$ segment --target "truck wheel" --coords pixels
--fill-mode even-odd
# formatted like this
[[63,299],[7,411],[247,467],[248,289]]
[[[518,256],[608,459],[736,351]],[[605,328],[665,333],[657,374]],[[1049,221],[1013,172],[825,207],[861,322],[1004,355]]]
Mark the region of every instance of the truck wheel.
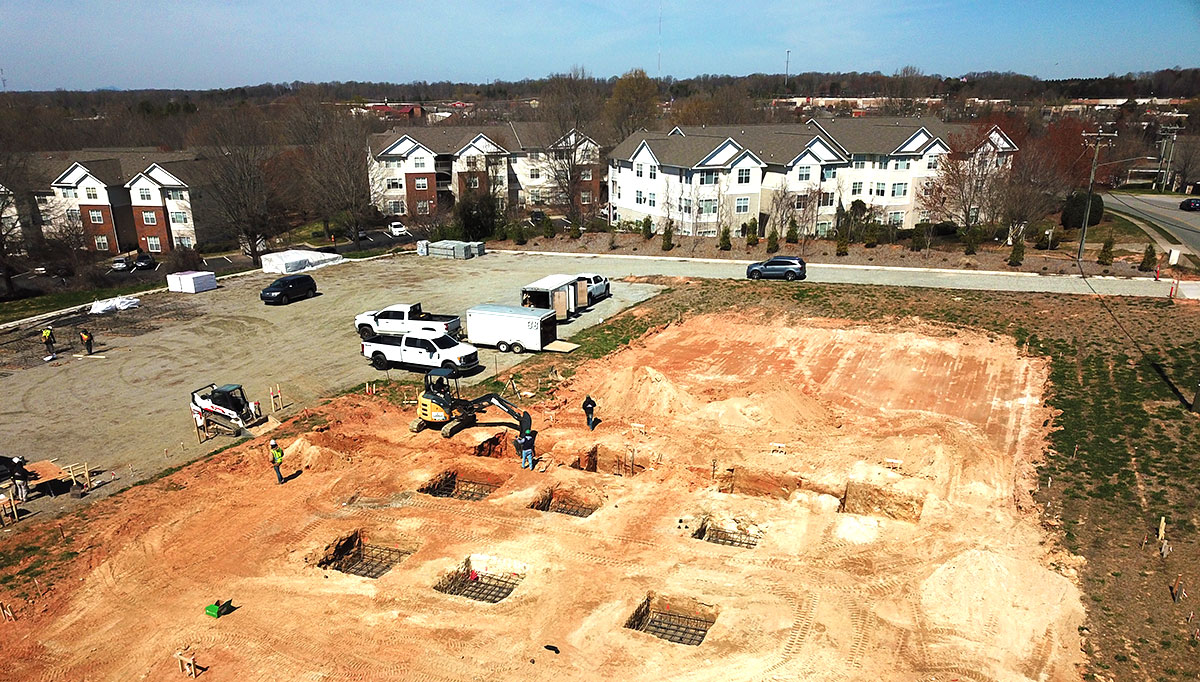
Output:
[[522,354],[525,350],[524,346],[520,342],[515,342],[511,345],[511,349],[514,354]]
[[361,325],[357,328],[361,339],[365,340],[375,335],[373,329],[368,325]]
[[452,361],[446,361],[442,363],[441,367],[448,370],[452,371],[456,371],[458,368]]
[[385,370],[389,369],[389,363],[385,355],[381,352],[375,352],[372,356],[372,365],[378,370]]
[[785,272],[784,279],[789,282],[797,280],[797,275],[794,271],[790,271]]
[[750,280],[759,280],[762,275],[760,271],[755,270],[750,272],[748,276]]
[[505,353],[509,352],[510,346],[508,342],[501,341],[497,343],[497,348],[498,352]]

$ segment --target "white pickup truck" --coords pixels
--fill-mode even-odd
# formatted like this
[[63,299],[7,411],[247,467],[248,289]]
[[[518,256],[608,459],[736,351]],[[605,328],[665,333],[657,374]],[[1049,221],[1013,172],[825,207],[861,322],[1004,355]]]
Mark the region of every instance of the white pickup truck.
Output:
[[458,316],[427,313],[422,311],[420,303],[392,305],[376,311],[368,311],[356,316],[354,321],[355,327],[361,338],[365,339],[378,335],[401,335],[419,331],[427,331],[458,336],[461,330],[461,321]]
[[362,356],[369,358],[376,369],[385,370],[396,364],[426,368],[440,367],[458,371],[470,369],[478,365],[478,352],[475,347],[442,333],[422,331],[418,331],[399,336],[375,336],[361,340]]

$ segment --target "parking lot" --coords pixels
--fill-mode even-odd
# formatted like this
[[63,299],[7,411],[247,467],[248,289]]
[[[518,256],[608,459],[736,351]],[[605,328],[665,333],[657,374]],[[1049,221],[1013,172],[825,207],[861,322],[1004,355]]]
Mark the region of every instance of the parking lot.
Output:
[[[97,357],[73,357],[79,346],[74,325],[57,328],[60,346],[69,346],[55,362],[10,364],[2,373],[6,399],[0,411],[0,442],[6,443],[3,454],[22,455],[32,460],[57,457],[63,462],[81,462],[113,472],[128,482],[191,459],[230,440],[226,438],[197,445],[188,407],[191,390],[208,384],[241,383],[249,398],[269,407],[269,385],[280,384],[291,413],[332,393],[383,376],[360,355],[359,340],[351,322],[356,313],[400,302],[420,302],[431,312],[463,314],[467,308],[481,302],[519,303],[519,287],[547,274],[578,265],[556,259],[492,255],[467,261],[449,261],[405,255],[314,270],[320,296],[281,307],[262,305],[257,293],[276,276],[258,273],[222,280],[220,289],[195,296],[163,293],[144,296],[140,310],[119,313],[92,327],[98,336]],[[562,339],[654,294],[658,286],[613,282],[611,296],[559,329]],[[487,370],[468,379],[477,382],[526,358],[481,348],[480,361]],[[25,341],[35,354],[40,348],[32,337]],[[392,377],[406,375],[404,370],[392,369]],[[70,325],[90,323],[76,317]]]

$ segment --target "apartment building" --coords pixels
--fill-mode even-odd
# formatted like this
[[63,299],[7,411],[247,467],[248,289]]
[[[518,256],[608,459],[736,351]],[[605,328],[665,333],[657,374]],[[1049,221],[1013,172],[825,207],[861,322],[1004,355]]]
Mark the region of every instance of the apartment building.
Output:
[[114,254],[137,250],[165,254],[177,246],[194,247],[197,241],[192,201],[193,185],[199,181],[201,163],[192,152],[162,152],[155,150],[119,149],[37,153],[33,161],[34,172],[49,180],[44,190],[34,192],[37,211],[35,221],[47,238],[67,232],[82,231],[87,249],[96,252]]
[[[512,123],[496,126],[408,128],[372,136],[370,141],[372,186],[378,208],[387,215],[429,217],[449,208],[466,192],[481,191],[497,196],[502,208],[567,204],[565,188],[574,187],[572,199],[587,213],[603,203],[605,164],[601,161],[599,144],[582,133],[571,131],[565,135],[553,135],[548,126],[532,123]],[[565,176],[570,173],[576,176],[568,181]]]
[[[669,219],[679,234],[716,236],[724,224],[737,231],[741,224],[756,219],[761,237],[775,222],[794,217],[802,230],[821,235],[831,232],[838,206],[862,200],[880,221],[906,229],[929,217],[920,212],[917,196],[923,184],[937,173],[940,158],[967,137],[969,126],[948,124],[930,118],[834,118],[793,125],[676,127],[665,133],[635,132],[609,154],[610,223],[637,221],[649,216],[658,231]],[[999,128],[993,128],[972,153],[985,155],[999,167],[1007,163],[1017,148]]]

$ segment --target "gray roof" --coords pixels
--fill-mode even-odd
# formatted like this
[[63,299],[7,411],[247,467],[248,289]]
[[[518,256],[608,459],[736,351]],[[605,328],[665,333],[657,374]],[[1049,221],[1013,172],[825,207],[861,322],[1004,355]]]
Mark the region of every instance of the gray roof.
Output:
[[373,156],[378,156],[384,149],[405,136],[412,138],[439,155],[454,155],[478,135],[482,134],[510,152],[544,149],[560,139],[567,131],[560,133],[548,124],[532,122],[513,122],[504,124],[481,126],[432,126],[395,128],[387,132],[373,135],[369,139],[369,146]]
[[164,152],[149,148],[116,148],[112,149],[88,149],[68,151],[35,152],[30,155],[30,171],[33,187],[49,189],[51,183],[77,162],[82,164],[96,177],[109,186],[122,185],[134,176],[154,163],[164,164],[168,162],[197,159],[200,155],[195,151],[184,151]]
[[616,146],[609,157],[628,161],[644,140],[661,164],[682,167],[694,167],[729,137],[767,164],[786,164],[804,151],[814,138],[821,138],[836,148],[840,147],[850,154],[891,154],[923,126],[932,135],[949,145],[951,137],[969,131],[969,126],[944,123],[932,118],[840,118],[836,119],[815,119],[817,124],[692,126],[678,126],[684,135],[642,131],[634,133]]

